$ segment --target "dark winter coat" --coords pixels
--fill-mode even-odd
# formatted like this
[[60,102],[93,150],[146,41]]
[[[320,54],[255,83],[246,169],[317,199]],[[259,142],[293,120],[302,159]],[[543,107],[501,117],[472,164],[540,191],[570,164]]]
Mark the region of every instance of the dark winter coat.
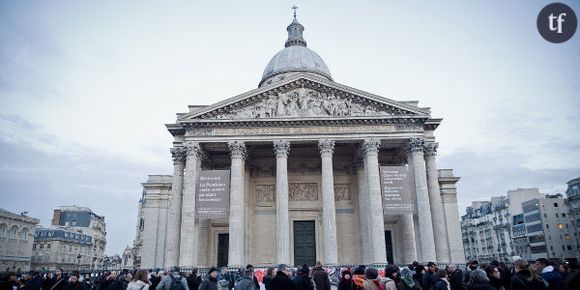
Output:
[[488,282],[479,282],[475,283],[470,283],[468,286],[467,290],[497,290]]
[[76,284],[69,283],[66,285],[65,290],[87,290],[86,284],[82,282],[78,281],[80,282],[74,283]]
[[296,290],[296,286],[295,284],[284,272],[278,271],[276,275],[272,280],[270,284],[270,289],[277,290]]
[[299,275],[295,277],[292,279],[295,285],[297,290],[314,290],[314,287],[312,281],[308,275],[306,274],[299,274]]
[[190,276],[186,278],[189,290],[198,290],[200,285],[202,282],[201,276],[193,275]]
[[522,270],[516,273],[515,273],[511,280],[511,284],[510,286],[511,290],[546,290],[547,288],[543,280],[538,279],[530,281],[527,280],[531,277],[530,270]]
[[431,290],[437,280],[435,273],[427,271],[423,277],[423,279],[422,286],[424,290]]
[[323,268],[319,267],[315,267],[312,275],[316,286],[316,290],[331,290],[331,286],[330,279],[328,274]]
[[351,279],[353,278],[349,279],[342,278],[339,283],[338,288],[338,290],[354,290],[355,288],[354,281]]
[[548,289],[551,290],[562,290],[562,283],[563,279],[559,272],[555,270],[547,272],[545,272],[540,274],[541,277],[549,284]]
[[272,277],[266,277],[263,279],[263,283],[264,285],[266,290],[273,290],[270,286],[272,281]]
[[218,290],[217,278],[212,278],[208,276],[205,280],[203,280],[198,289],[201,290]]
[[256,290],[254,282],[252,278],[247,277],[243,277],[234,288],[236,290]]
[[437,279],[433,285],[433,290],[448,290],[448,282],[443,279],[439,278],[438,281]]
[[64,290],[66,286],[68,283],[68,278],[63,275],[59,276],[61,277],[56,277],[49,279],[46,280],[43,286],[43,290]]
[[42,286],[42,281],[40,276],[39,275],[35,275],[34,277],[27,281],[25,283],[20,289],[27,290],[41,290]]
[[463,274],[461,270],[457,269],[455,271],[449,274],[449,281],[451,289],[452,290],[464,290],[463,281],[462,283],[463,275]]

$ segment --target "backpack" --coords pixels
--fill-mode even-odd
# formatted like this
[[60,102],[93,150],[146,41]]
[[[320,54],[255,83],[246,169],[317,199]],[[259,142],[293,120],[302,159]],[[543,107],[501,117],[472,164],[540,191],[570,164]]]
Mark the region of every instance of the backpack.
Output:
[[175,278],[173,275],[170,275],[171,280],[171,284],[170,285],[169,290],[185,290],[185,288],[182,282],[182,277]]

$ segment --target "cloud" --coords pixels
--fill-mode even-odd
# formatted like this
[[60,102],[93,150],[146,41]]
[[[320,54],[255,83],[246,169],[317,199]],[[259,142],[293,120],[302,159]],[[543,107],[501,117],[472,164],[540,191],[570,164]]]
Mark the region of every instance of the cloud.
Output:
[[580,176],[580,167],[579,163],[563,168],[554,169],[549,166],[542,168],[529,168],[526,164],[529,157],[527,153],[515,151],[500,151],[489,150],[484,152],[469,150],[459,150],[453,153],[440,156],[438,168],[453,168],[455,176],[462,177],[458,183],[458,202],[461,215],[465,213],[465,207],[470,206],[472,201],[481,200],[488,200],[492,196],[506,195],[509,189],[537,187],[541,193],[565,193],[567,181]]

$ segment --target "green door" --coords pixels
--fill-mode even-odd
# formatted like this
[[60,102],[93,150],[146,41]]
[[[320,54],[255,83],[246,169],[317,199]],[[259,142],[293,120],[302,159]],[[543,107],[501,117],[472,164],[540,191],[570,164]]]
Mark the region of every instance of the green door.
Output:
[[316,259],[316,249],[315,226],[315,221],[294,221],[294,265],[299,266],[305,264],[311,266],[315,265]]
[[218,246],[217,248],[218,252],[217,265],[218,267],[227,266],[228,264],[229,241],[229,234],[218,234]]

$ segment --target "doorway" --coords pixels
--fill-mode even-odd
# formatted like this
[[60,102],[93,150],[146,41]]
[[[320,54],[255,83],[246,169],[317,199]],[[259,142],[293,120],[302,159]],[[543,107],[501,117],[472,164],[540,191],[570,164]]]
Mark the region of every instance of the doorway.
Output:
[[218,238],[217,257],[217,266],[220,267],[227,266],[228,262],[229,242],[229,234],[225,233],[221,234],[218,234]]
[[294,231],[294,265],[299,266],[305,264],[311,266],[315,265],[316,261],[316,249],[315,226],[315,221],[294,221],[293,227]]

